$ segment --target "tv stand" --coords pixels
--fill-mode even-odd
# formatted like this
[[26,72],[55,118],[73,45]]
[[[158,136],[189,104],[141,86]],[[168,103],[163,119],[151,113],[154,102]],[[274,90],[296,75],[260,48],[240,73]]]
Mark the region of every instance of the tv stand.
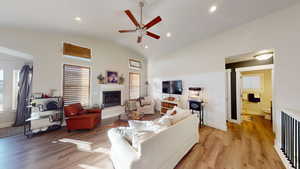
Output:
[[174,98],[175,99],[171,99],[169,98],[171,97],[167,98],[161,100],[160,109],[160,114],[163,115],[169,110],[173,109],[174,107],[179,105],[179,102]]

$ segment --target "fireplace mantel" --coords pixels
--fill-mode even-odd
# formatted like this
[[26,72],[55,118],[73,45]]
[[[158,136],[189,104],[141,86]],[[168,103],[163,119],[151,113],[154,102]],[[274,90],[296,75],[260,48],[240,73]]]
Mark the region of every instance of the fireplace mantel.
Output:
[[99,94],[99,96],[98,96],[100,100],[98,101],[101,101],[97,104],[102,105],[103,101],[102,98],[103,100],[103,91],[121,91],[121,105],[125,104],[124,103],[125,85],[124,87],[124,85],[116,84],[98,84],[97,87],[97,91]]
[[108,91],[119,90],[117,89],[121,90],[124,90],[125,88],[125,86],[124,85],[116,84],[98,84],[99,89],[103,91]]
[[94,95],[97,97],[95,104],[97,104],[102,105],[103,101],[103,92],[106,91],[121,91],[121,106],[116,106],[105,108],[102,111],[102,118],[104,119],[112,117],[121,115],[121,114],[125,113],[125,109],[123,105],[124,105],[125,94],[126,90],[125,89],[125,85],[115,84],[97,84],[96,87],[95,92],[98,94]]

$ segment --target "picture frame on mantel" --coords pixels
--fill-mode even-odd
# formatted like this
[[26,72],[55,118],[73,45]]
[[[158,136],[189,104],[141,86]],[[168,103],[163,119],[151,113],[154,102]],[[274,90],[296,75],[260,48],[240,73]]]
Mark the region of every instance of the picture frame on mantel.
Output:
[[106,71],[107,83],[110,84],[118,84],[119,77],[118,76],[118,72],[116,71],[108,71],[110,70]]

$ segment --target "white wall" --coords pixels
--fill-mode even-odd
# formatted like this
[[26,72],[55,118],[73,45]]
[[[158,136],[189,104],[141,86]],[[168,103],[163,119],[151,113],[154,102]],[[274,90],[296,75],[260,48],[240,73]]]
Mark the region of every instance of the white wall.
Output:
[[[279,141],[278,136],[280,128],[279,113],[281,109],[285,107],[300,110],[299,98],[300,92],[300,80],[299,76],[300,68],[299,46],[300,32],[300,3],[287,9],[280,11],[238,27],[229,31],[224,32],[206,40],[200,41],[177,51],[163,56],[153,57],[149,59],[149,79],[153,94],[157,96],[158,88],[157,82],[163,79],[177,77],[177,76],[186,77],[187,83],[193,79],[191,75],[200,80],[198,81],[199,85],[209,88],[207,92],[209,97],[207,108],[208,123],[212,126],[221,129],[226,129],[225,118],[226,120],[225,91],[225,63],[224,58],[250,52],[258,51],[262,49],[275,49],[276,55],[274,61],[275,65],[274,86],[275,117],[276,123],[274,124],[277,135],[277,141]],[[207,84],[202,84],[203,79],[201,77],[206,75],[210,77],[206,79]],[[219,92],[216,95],[215,91]],[[215,96],[210,96],[212,94]]]
[[[51,33],[9,28],[0,28],[0,46],[12,49],[29,54],[33,56],[33,65],[34,69],[33,74],[33,92],[43,92],[48,93],[52,89],[58,89],[60,96],[62,93],[62,73],[64,63],[87,66],[91,67],[92,82],[91,85],[91,104],[97,103],[99,94],[95,86],[98,82],[96,77],[101,73],[105,75],[106,70],[118,71],[120,75],[124,73],[126,91],[125,98],[128,98],[128,75],[129,71],[128,62],[128,58],[135,58],[141,60],[143,68],[140,72],[142,76],[142,85],[145,84],[147,77],[147,67],[146,60],[139,54],[129,49],[115,44],[109,41],[95,39],[91,37],[86,37],[74,35],[70,35],[59,33]],[[87,47],[92,48],[92,57],[91,62],[83,61],[76,59],[64,58],[62,52],[62,46],[63,42],[70,42]],[[145,95],[145,87],[143,86],[142,95]]]

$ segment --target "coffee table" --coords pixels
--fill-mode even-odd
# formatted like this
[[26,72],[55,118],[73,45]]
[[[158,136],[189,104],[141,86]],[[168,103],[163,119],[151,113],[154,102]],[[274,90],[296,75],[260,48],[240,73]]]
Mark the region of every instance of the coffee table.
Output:
[[144,116],[143,113],[141,113],[137,111],[133,111],[129,113],[129,118],[132,120],[141,120],[143,117]]
[[142,120],[144,116],[144,114],[137,111],[131,111],[129,112],[125,113],[127,114],[123,114],[119,117],[120,119],[121,120],[125,121],[132,120]]

